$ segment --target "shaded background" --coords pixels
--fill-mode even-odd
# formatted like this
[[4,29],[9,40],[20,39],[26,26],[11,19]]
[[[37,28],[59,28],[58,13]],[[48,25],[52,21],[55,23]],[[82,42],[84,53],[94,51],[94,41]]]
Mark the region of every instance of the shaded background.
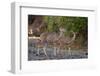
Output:
[[42,33],[47,32],[54,32],[58,33],[59,32],[59,28],[62,27],[67,31],[63,34],[66,36],[71,35],[71,31],[77,32],[75,40],[72,46],[70,47],[72,48],[81,49],[85,49],[85,51],[88,47],[87,48],[88,44],[88,17],[79,17],[75,16],[77,17],[69,16],[49,16],[33,15],[28,15],[28,30],[32,29],[33,34],[28,34],[28,36],[35,36],[39,37]]

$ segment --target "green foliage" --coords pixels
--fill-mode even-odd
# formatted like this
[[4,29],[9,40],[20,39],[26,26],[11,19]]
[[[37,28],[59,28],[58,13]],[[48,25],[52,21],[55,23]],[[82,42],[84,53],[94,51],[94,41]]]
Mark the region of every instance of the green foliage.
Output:
[[87,29],[88,20],[87,17],[78,17],[64,16],[44,16],[44,21],[46,22],[48,31],[53,32],[53,31],[56,32],[58,31],[59,27],[64,27],[66,30],[66,32],[72,31],[77,32],[79,32],[84,29]]
[[76,39],[76,43],[79,43],[80,46],[84,46],[83,45],[87,46],[86,42],[87,44],[87,41],[88,37],[87,39],[88,35],[87,37],[88,25],[88,18],[86,17],[79,17],[65,16],[44,16],[44,20],[47,26],[47,31],[50,32],[58,32],[60,27],[61,27],[65,28],[66,32],[65,33],[64,32],[65,36],[71,33],[69,32],[72,31],[79,33],[78,34]]

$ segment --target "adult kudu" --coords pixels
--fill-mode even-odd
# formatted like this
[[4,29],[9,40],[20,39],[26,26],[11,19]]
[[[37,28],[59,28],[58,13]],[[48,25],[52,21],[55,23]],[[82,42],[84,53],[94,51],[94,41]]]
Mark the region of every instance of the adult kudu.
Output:
[[[59,28],[59,33],[53,32],[45,32],[40,35],[40,38],[41,42],[44,46],[46,48],[45,44],[49,46],[49,44],[52,44],[54,48],[54,54],[53,52],[54,56],[56,56],[58,51],[60,51],[60,50],[63,46],[71,44],[75,39],[76,37],[76,33],[72,31],[71,31],[73,35],[73,37],[66,36],[64,35],[65,29],[63,28]],[[46,50],[45,52],[46,56],[47,56]],[[69,53],[70,51],[70,46],[69,48]]]

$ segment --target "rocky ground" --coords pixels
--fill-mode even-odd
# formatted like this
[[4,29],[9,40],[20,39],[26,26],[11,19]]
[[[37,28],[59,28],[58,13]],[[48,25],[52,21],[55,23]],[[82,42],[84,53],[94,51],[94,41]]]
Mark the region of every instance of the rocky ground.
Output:
[[28,50],[28,59],[29,61],[36,60],[50,60],[54,59],[52,60],[56,59],[54,60],[61,59],[79,59],[88,58],[88,53],[86,51],[78,50],[69,50],[71,51],[65,50],[60,50],[61,52],[56,55],[54,55],[54,49],[52,48],[47,48],[46,52],[47,54],[47,56],[45,55],[42,48],[41,47],[38,55],[37,52],[37,48],[32,48]]
[[71,48],[70,52],[68,49],[64,50],[60,49],[60,51],[61,52],[57,53],[57,55],[54,54],[55,50],[54,51],[54,47],[46,47],[46,50],[47,56],[44,54],[43,47],[38,49],[41,51],[39,51],[39,55],[38,53],[37,49],[38,50],[37,46],[35,46],[35,44],[36,40],[32,39],[29,39],[28,42],[28,59],[29,61],[36,60],[50,60],[54,59],[52,60],[63,59],[79,59],[88,58],[88,54],[87,49],[85,50],[82,49],[78,50],[74,50],[76,49],[72,50]]

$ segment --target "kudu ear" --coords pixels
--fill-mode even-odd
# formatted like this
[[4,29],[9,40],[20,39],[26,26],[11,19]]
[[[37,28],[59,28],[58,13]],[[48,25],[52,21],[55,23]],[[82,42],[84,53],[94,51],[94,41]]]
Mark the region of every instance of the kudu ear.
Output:
[[60,27],[59,30],[61,32],[66,32],[66,29],[62,27]]

